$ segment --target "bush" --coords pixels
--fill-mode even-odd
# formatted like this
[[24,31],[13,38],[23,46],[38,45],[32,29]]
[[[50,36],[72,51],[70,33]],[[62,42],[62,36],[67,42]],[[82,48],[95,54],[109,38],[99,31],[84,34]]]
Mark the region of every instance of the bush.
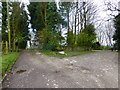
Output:
[[18,45],[19,49],[25,49],[27,45],[27,41],[22,41],[21,43],[20,41]]
[[60,37],[59,34],[54,31],[50,30],[47,30],[46,28],[44,29],[43,30],[39,32],[39,37],[40,35],[39,39],[40,37],[40,44],[39,48],[45,50],[50,50],[54,51],[58,49],[56,48],[60,46],[59,44],[60,40],[59,41]]
[[56,51],[57,49],[57,45],[53,44],[46,44],[44,45],[43,46],[44,51],[45,50],[49,50]]
[[86,50],[88,50],[92,49],[93,45],[96,40],[96,35],[94,25],[90,24],[86,26],[87,27],[83,29],[81,33],[77,36],[77,42],[78,46],[82,47]]
[[96,42],[92,44],[92,48],[98,50],[99,50],[101,46],[99,42]]
[[113,49],[118,50],[119,50],[118,47],[118,43],[116,42],[113,47]]
[[68,33],[67,40],[67,44],[68,46],[73,48],[74,46],[75,48],[75,33],[74,35],[72,31],[69,31]]
[[78,46],[85,48],[87,50],[91,48],[92,48],[93,43],[96,38],[95,36],[90,36],[87,34],[83,32],[79,34],[77,40],[77,41]]
[[100,49],[103,50],[110,50],[112,48],[109,46],[101,46]]

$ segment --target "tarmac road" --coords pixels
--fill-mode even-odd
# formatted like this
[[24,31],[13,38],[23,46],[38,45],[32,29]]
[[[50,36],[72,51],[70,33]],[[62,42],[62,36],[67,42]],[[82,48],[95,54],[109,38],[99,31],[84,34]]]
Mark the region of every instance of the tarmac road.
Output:
[[3,88],[118,88],[118,53],[114,51],[98,51],[94,53],[91,53],[85,54],[69,57],[62,58],[47,56],[42,54],[37,51],[28,50],[24,50],[26,51],[23,51],[13,67],[12,71],[3,82]]

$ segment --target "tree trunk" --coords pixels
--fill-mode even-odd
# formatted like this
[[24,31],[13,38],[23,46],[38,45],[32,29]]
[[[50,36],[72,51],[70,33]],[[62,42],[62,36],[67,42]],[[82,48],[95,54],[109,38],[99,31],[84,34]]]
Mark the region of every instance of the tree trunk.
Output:
[[16,39],[15,34],[15,29],[13,32],[14,37],[13,35],[13,48],[14,52],[16,50],[16,46],[15,43],[16,41],[15,37]]
[[[78,29],[77,33],[79,33],[80,29],[79,24],[79,11],[78,14]],[[77,2],[77,10],[79,5]]]
[[85,7],[86,2],[83,2],[83,6],[84,14],[84,28],[86,28],[86,5]]
[[7,13],[8,25],[8,35],[9,47],[9,53],[11,50],[11,38],[10,25],[10,21],[9,14],[9,10],[8,1],[6,2],[7,4]]
[[67,18],[68,22],[67,27],[68,28],[67,33],[67,42],[69,45],[69,30],[70,32],[69,28],[70,30],[69,25],[69,7],[67,10]]
[[83,23],[82,12],[80,10],[80,26],[81,28],[80,33],[82,31],[83,27]]
[[78,5],[77,4],[79,3],[76,2],[77,7],[76,7],[75,20],[75,45],[77,42],[77,37],[76,39],[77,31],[77,25],[76,27],[77,19],[77,13]]
[[8,42],[6,40],[6,47],[5,52],[8,53]]

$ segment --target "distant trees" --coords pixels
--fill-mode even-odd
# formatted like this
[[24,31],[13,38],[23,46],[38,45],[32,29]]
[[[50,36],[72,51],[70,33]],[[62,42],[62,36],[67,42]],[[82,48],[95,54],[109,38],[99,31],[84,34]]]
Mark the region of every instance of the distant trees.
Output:
[[[47,4],[49,4],[47,2],[30,2],[30,5],[28,6],[28,9],[30,13],[29,15],[30,15],[31,19],[30,19],[30,23],[31,23],[32,27],[33,28],[33,31],[36,31],[36,32],[43,29],[43,28],[45,28],[45,24],[46,24],[46,12],[47,12],[46,9],[47,8]],[[38,30],[36,31],[36,30]]]
[[37,3],[31,2],[29,6],[28,7],[30,14],[31,19],[30,21],[32,25],[32,28],[36,30],[38,40],[39,40],[41,50],[42,49],[47,49],[54,50],[58,47],[60,46],[61,39],[62,37],[60,33],[61,33],[60,31],[61,25],[65,23],[64,19],[61,16],[59,12],[55,3],[56,2],[39,2]]
[[66,41],[69,45],[71,42],[70,43],[71,38],[70,40],[71,36],[73,39],[72,34],[73,33],[70,29],[70,14],[72,10],[75,5],[73,2],[60,2],[60,6],[59,4],[60,8],[61,12],[62,10],[62,16],[65,17],[66,17],[67,21],[66,19],[67,23],[67,39]]
[[60,2],[59,4],[59,8],[57,8],[57,6],[55,2],[30,2],[30,5],[28,5],[29,17],[30,15],[30,22],[28,19],[28,14],[25,9],[25,7],[23,3],[15,2],[5,3],[7,2],[2,3],[2,20],[3,22],[2,27],[3,41],[9,41],[9,48],[12,47],[12,51],[15,51],[17,47],[18,48],[25,48],[27,43],[26,43],[29,38],[29,32],[28,28],[29,22],[31,23],[31,27],[36,35],[36,39],[39,41],[40,45],[39,44],[40,49],[51,50],[55,50],[60,47],[63,43],[61,42],[65,39],[62,35],[63,32],[65,32],[61,29],[65,28],[67,29],[67,33],[66,40],[67,46],[72,48],[73,51],[74,49],[74,47],[81,47],[89,50],[92,48],[96,41],[96,36],[94,24],[94,20],[96,13],[96,9],[93,3],[88,1],[84,2],[84,1],[81,2],[78,0],[78,2]]
[[[85,44],[85,43],[86,42],[88,49],[89,47],[90,49],[92,45],[91,44],[93,44],[93,40],[95,43],[96,37],[94,25],[94,20],[96,13],[97,10],[95,4],[94,6],[93,2],[85,1],[86,2],[82,1],[80,2],[79,0],[76,2],[60,2],[60,8],[62,8],[64,17],[66,17],[67,23],[67,40],[66,38],[67,45],[68,47],[72,47],[72,49],[77,46],[77,47],[79,46],[80,47],[84,47],[82,46],[87,47],[82,44],[84,43]],[[89,41],[87,39],[86,41],[84,40],[88,38],[91,43],[87,42]],[[93,38],[95,38],[91,40],[90,37]],[[93,33],[94,31],[94,34],[92,34],[90,33]],[[91,36],[89,36],[90,34],[91,34]],[[85,41],[85,42],[84,42],[83,41]]]
[[11,51],[15,51],[19,48],[22,49],[26,48],[26,44],[28,43],[26,43],[28,39],[28,16],[24,8],[24,4],[23,3],[15,2],[2,2],[2,41],[4,42],[3,45],[6,42],[8,42],[9,52]]
[[113,38],[116,42],[115,45],[115,49],[116,47],[119,51],[120,49],[120,14],[119,14],[115,17],[114,21],[114,25],[116,30],[114,34]]
[[7,35],[7,31],[6,33],[7,29],[7,3],[6,2],[2,2],[2,28],[1,26],[2,32],[2,39],[3,41],[7,41],[8,40]]
[[85,29],[84,28],[80,34],[78,34],[78,40],[77,38],[78,41],[77,42],[79,46],[84,47],[84,48],[89,50],[90,49],[91,49],[93,45],[96,41],[96,35],[94,26],[92,24],[88,24],[90,25],[87,25]]
[[[93,46],[91,45],[96,39],[96,37],[94,25],[93,26],[94,16],[96,11],[94,7],[93,3],[89,2],[82,2],[82,4],[78,2],[60,2],[59,5],[59,10],[57,7],[55,3],[56,2],[31,2],[29,6],[28,7],[30,14],[31,19],[30,22],[32,25],[32,27],[36,34],[40,44],[40,48],[43,49],[52,49],[52,50],[60,46],[61,42],[61,38],[62,40],[63,38],[61,34],[61,28],[65,27],[66,29],[67,27],[67,35],[66,40],[67,46],[72,48],[73,50],[74,48],[74,47],[78,46],[82,47],[84,45],[81,45],[82,41],[79,41],[83,39],[83,40],[87,38],[86,42],[84,43],[88,44],[84,47],[88,46],[87,47],[87,48],[91,48]],[[85,35],[85,38],[82,36]]]
[[12,8],[11,21],[10,19],[11,23],[11,33],[14,33],[12,34],[13,40],[12,38],[13,46],[13,50],[15,50],[15,45],[16,47],[15,43],[18,43],[18,47],[22,49],[26,48],[27,40],[29,39],[28,36],[29,36],[28,33],[29,33],[28,28],[29,23],[28,22],[28,16],[25,10],[24,9],[24,3],[23,5],[22,3],[20,8],[20,3],[16,2],[13,2],[12,4],[13,10]]
[[[120,2],[115,3],[117,4],[110,2],[106,2],[105,5],[107,6],[107,10],[111,12],[110,15],[111,17],[113,17],[108,20],[112,19],[114,21],[114,25],[115,31],[113,37],[114,42],[115,40],[114,47],[114,48],[120,50]],[[108,32],[108,38],[110,38],[110,34]],[[116,15],[116,11],[118,14],[119,15]]]

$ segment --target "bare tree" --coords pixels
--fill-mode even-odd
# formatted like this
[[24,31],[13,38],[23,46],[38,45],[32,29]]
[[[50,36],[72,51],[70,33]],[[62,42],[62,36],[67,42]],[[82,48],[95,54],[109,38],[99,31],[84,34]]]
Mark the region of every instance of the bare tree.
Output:
[[95,19],[97,11],[97,8],[94,4],[94,3],[88,0],[86,2],[82,1],[80,2],[79,0],[78,7],[79,5],[77,12],[78,25],[77,23],[78,29],[82,29],[78,31],[81,31],[84,27],[85,29],[88,24],[94,24]]
[[114,30],[112,22],[108,21],[107,25],[106,26],[106,31],[105,29],[106,33],[107,37],[108,37],[108,41],[110,46],[113,46],[112,40],[113,38],[112,39],[114,32]]
[[110,13],[108,15],[111,17],[107,20],[112,20],[120,11],[120,2],[114,2],[114,3],[110,1],[104,1],[104,3],[106,7],[105,11]]
[[[119,9],[120,5],[119,7],[120,3],[120,2],[117,2],[117,4],[113,3],[109,1],[108,2],[104,2],[107,7],[107,9],[114,12],[115,11],[119,11],[120,13],[120,7]],[[118,7],[117,5],[118,3]]]

